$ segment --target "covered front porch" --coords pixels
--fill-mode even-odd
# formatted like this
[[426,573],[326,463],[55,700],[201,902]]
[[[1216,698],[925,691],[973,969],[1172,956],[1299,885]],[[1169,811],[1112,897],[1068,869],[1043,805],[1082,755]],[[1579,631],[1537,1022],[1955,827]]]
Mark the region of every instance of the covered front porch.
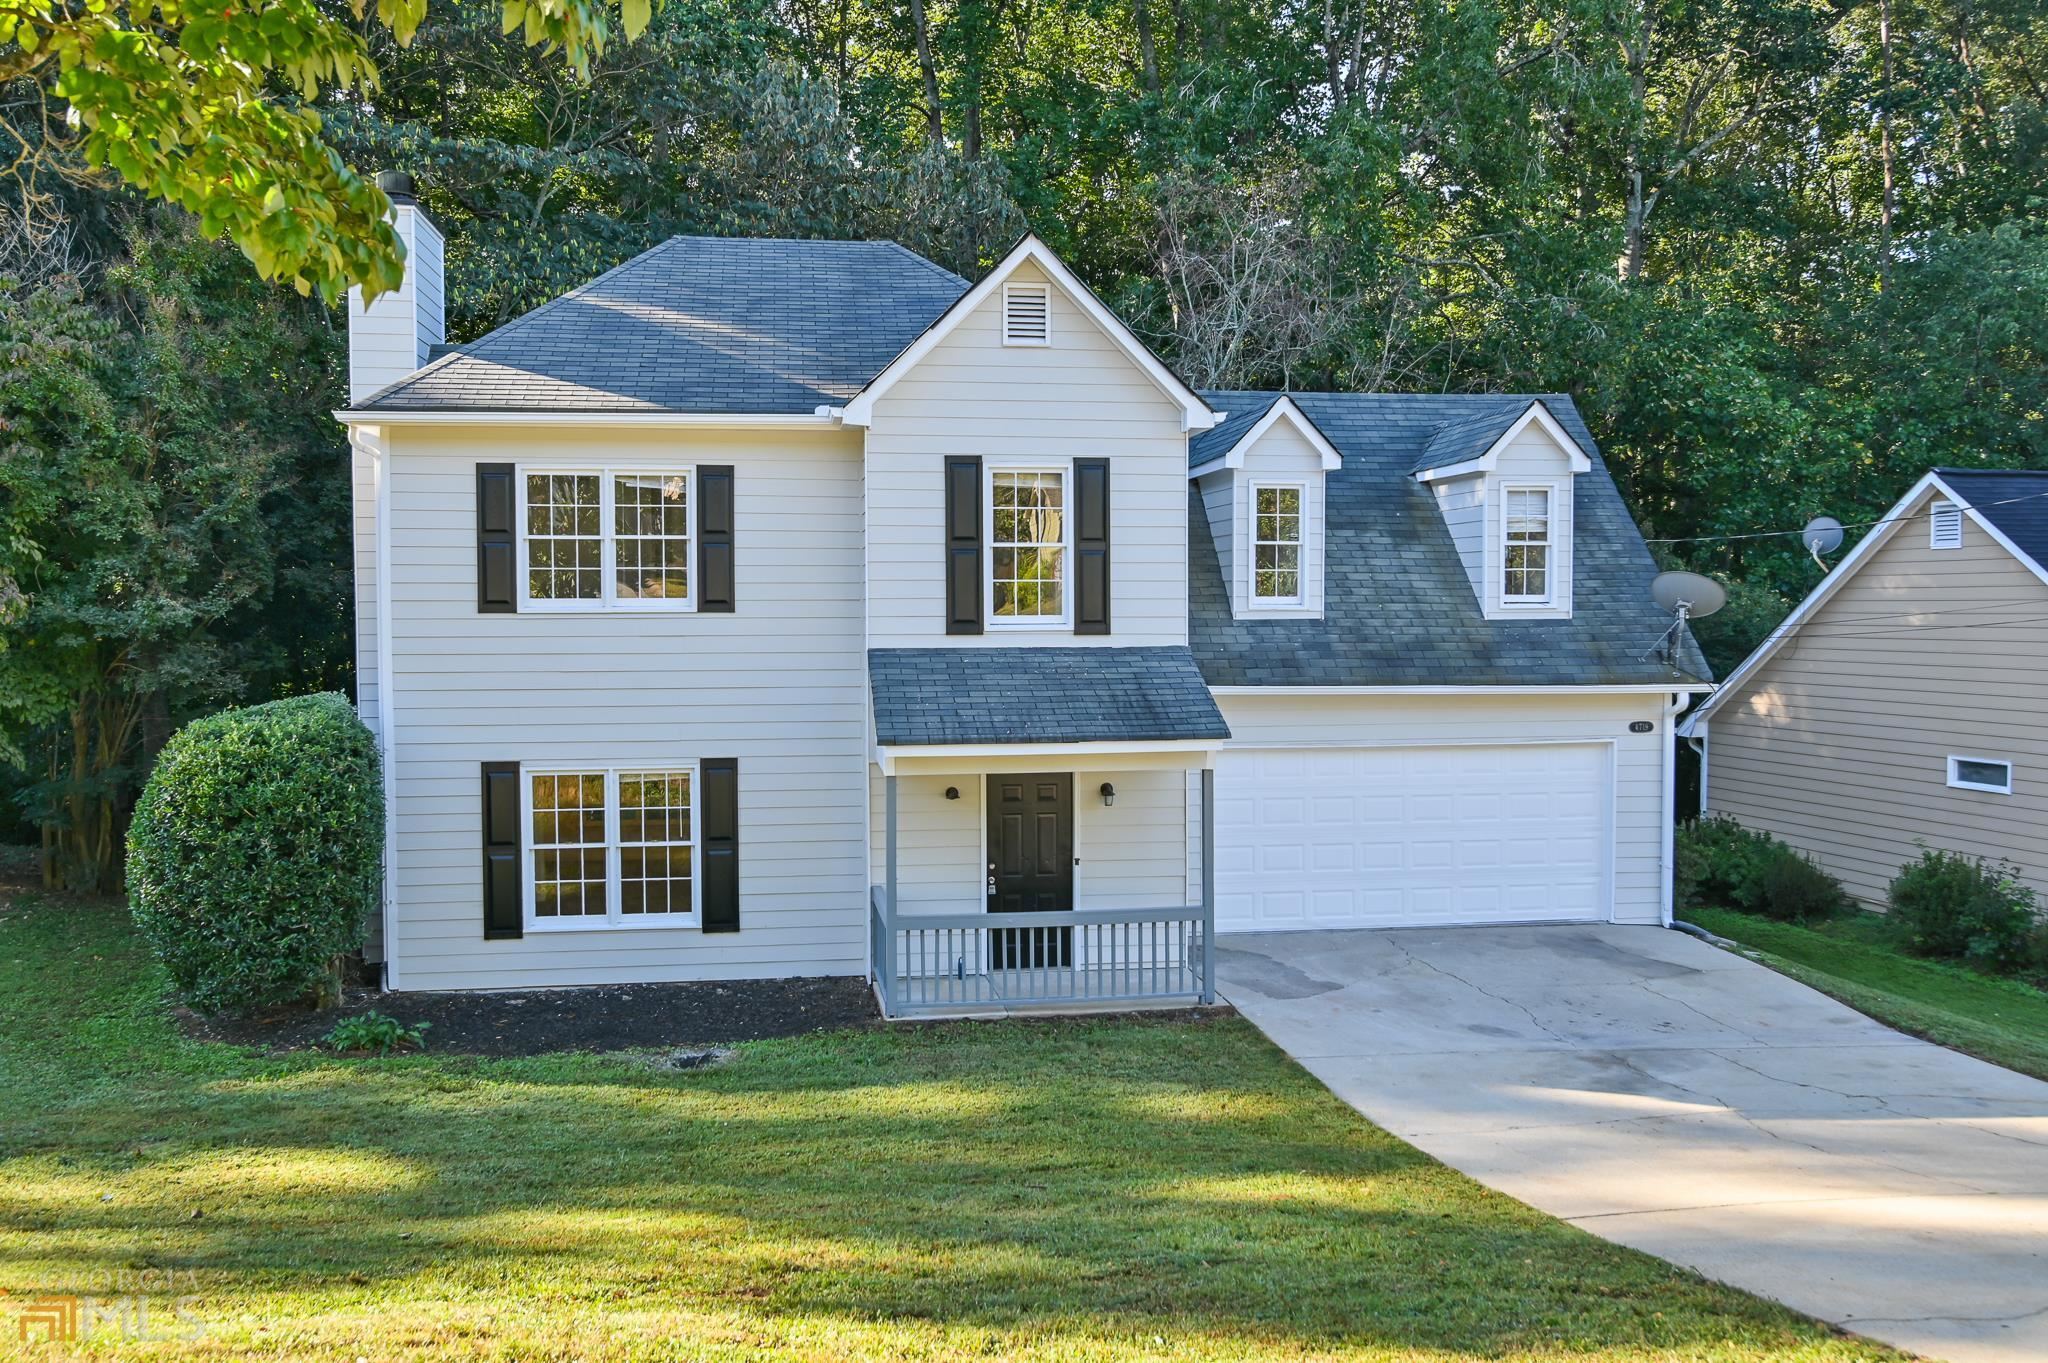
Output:
[[[1099,714],[1130,667],[1096,667],[1140,650],[1080,650],[1082,674],[1059,677],[1069,694],[1040,695],[1050,719],[1036,732],[1018,733],[1016,677],[1008,677],[1002,725],[976,719],[976,680],[996,665],[1013,675],[1029,650],[1007,648],[944,664],[949,699],[944,725],[891,725],[890,693],[876,680],[878,739],[872,774],[870,972],[881,1007],[889,1017],[1213,1003],[1214,999],[1214,759],[1224,733],[1219,715]],[[1193,661],[1167,660],[1165,695],[1185,698]]]

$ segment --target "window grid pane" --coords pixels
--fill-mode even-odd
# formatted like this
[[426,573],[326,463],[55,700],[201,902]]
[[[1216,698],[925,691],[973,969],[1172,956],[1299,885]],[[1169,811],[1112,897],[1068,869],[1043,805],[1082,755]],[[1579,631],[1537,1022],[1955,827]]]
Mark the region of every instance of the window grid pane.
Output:
[[998,617],[1025,619],[1058,619],[1064,617],[1064,474],[1056,471],[997,471],[992,477],[992,556],[993,614]]
[[686,771],[621,773],[619,779],[621,914],[636,915],[691,912],[693,868],[691,774]]
[[665,599],[680,600],[689,596],[688,477],[682,473],[613,475],[615,593],[619,600]]
[[1504,516],[1503,595],[1510,599],[1548,599],[1548,549],[1550,545],[1550,493],[1543,489],[1510,490],[1505,497]]
[[1299,488],[1262,487],[1255,490],[1253,547],[1254,551],[1254,599],[1262,600],[1293,601],[1301,597],[1300,551],[1301,541],[1301,492]]
[[526,477],[528,576],[528,597],[538,600],[596,600],[602,596],[602,567],[601,480],[597,474],[565,474],[533,473]]
[[530,779],[530,800],[534,913],[537,918],[605,917],[607,910],[607,843],[605,827],[605,778],[603,773],[536,773]]

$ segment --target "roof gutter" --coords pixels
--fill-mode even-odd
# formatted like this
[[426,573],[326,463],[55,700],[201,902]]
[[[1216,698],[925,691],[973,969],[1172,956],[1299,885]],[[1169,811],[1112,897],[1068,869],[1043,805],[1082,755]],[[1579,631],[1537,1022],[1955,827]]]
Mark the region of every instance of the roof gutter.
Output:
[[781,429],[829,429],[839,425],[835,409],[825,407],[809,413],[720,413],[529,411],[516,410],[444,411],[382,410],[374,409],[338,409],[330,414],[346,425],[396,426],[401,425],[598,426],[670,428]]
[[1257,696],[1261,695],[1355,697],[1387,696],[1602,695],[1679,693],[1704,694],[1717,690],[1715,683],[1676,679],[1665,683],[1561,685],[1362,685],[1358,686],[1212,685],[1211,692],[1220,696]]

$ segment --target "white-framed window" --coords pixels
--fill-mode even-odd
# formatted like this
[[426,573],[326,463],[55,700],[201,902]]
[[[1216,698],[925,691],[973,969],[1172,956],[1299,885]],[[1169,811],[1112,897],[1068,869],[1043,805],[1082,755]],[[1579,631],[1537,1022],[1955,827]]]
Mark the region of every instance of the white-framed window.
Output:
[[1254,605],[1297,606],[1304,602],[1304,538],[1305,488],[1299,483],[1253,483],[1250,487],[1251,509],[1251,594]]
[[1946,501],[1936,501],[1931,506],[1929,515],[1930,537],[1930,548],[1936,550],[1961,549],[1963,537],[1963,511],[1957,504]]
[[2013,766],[2008,760],[1960,755],[1950,755],[1947,759],[1947,786],[1954,788],[2011,795],[2013,791]]
[[1067,514],[1069,479],[1066,467],[995,467],[989,470],[987,534],[991,625],[998,627],[1061,627],[1068,623],[1068,579],[1070,518]]
[[695,606],[691,555],[695,534],[692,469],[534,468],[518,470],[522,610],[636,609],[689,610]]
[[1003,344],[1010,346],[1050,346],[1050,288],[1044,284],[1013,283],[1004,285]]
[[1507,486],[1502,487],[1501,528],[1501,598],[1503,605],[1547,605],[1551,603],[1555,570],[1553,533],[1555,489],[1547,486]]
[[691,925],[696,922],[698,878],[695,873],[697,766],[689,761],[618,767],[596,765],[522,769],[526,928],[531,931],[608,927]]

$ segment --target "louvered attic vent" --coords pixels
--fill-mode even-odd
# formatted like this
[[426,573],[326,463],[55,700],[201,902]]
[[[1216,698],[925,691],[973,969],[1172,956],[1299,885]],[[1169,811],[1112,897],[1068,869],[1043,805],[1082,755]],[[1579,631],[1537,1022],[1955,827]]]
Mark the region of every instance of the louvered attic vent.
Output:
[[1930,547],[1937,550],[1962,548],[1962,510],[1956,504],[1944,501],[1933,503],[1930,514]]
[[1012,284],[1004,288],[1004,345],[1050,345],[1050,321],[1049,290],[1046,285]]

